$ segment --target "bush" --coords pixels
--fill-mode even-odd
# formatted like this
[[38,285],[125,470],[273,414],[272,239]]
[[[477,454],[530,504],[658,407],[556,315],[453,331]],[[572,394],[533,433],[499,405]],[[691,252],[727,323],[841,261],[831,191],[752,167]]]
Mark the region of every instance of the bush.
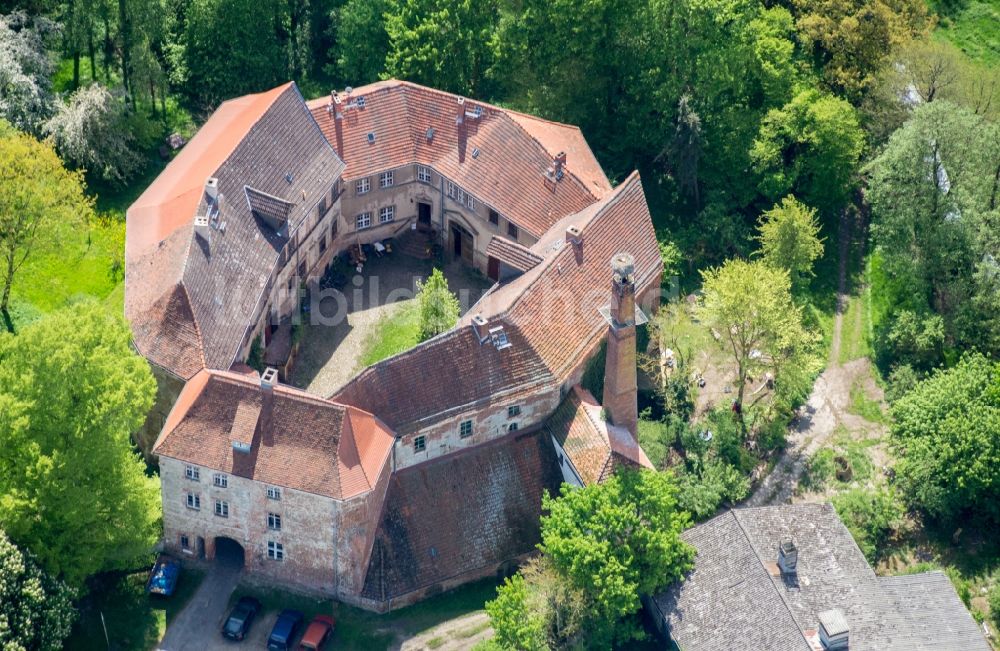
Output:
[[680,487],[678,502],[680,508],[690,513],[695,520],[701,521],[713,516],[723,503],[733,504],[745,498],[749,493],[749,479],[735,468],[713,458],[704,464],[699,471],[688,471],[680,474],[678,480]]
[[69,633],[76,614],[72,605],[73,591],[60,581],[51,578],[40,569],[31,555],[21,551],[9,540],[4,532],[0,529],[0,648],[13,650],[22,649],[59,649]]
[[833,500],[833,504],[838,514],[862,551],[870,562],[875,562],[884,554],[887,542],[902,525],[905,514],[903,506],[893,490],[870,491],[863,489],[854,489],[836,496]]
[[913,389],[921,379],[921,375],[916,372],[910,364],[901,364],[894,367],[890,373],[888,379],[888,385],[885,392],[886,399],[889,403],[893,403]]
[[989,594],[988,602],[990,610],[990,614],[996,626],[1000,629],[1000,580],[993,587]]

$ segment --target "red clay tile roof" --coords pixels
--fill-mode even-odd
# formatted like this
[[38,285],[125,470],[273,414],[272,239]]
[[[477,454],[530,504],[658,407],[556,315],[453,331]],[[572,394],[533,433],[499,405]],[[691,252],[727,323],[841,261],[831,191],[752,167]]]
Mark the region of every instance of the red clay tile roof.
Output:
[[[202,370],[186,384],[172,411],[154,448],[156,454],[267,483],[339,499],[347,499],[369,491],[377,484],[394,441],[394,434],[375,417],[356,408],[336,404],[283,385],[274,386],[273,406],[268,420],[262,397],[259,378],[231,372]],[[247,438],[247,431],[254,447],[250,453],[233,452],[232,440]]]
[[545,425],[546,430],[561,446],[583,482],[587,485],[603,481],[619,466],[652,468],[652,465],[639,445],[625,429],[610,425],[600,416],[602,408],[590,392],[577,384]]
[[[467,117],[457,125],[458,96],[404,81],[388,80],[355,89],[339,108],[344,119],[334,120],[329,96],[309,101],[313,115],[335,150],[347,163],[344,179],[351,180],[389,169],[419,163],[431,167],[537,238],[563,216],[580,210],[612,190],[609,183],[578,128],[524,115],[474,100],[466,100],[463,111],[483,110],[480,118]],[[560,151],[567,154],[566,175],[560,182],[547,184],[544,174]],[[365,108],[343,108],[360,97],[365,99]],[[433,139],[427,140],[428,128],[434,130]],[[368,142],[369,132],[375,135],[375,143]],[[478,156],[472,157],[473,148],[479,150]]]
[[[605,335],[606,323],[597,309],[609,303],[611,282],[610,259],[622,250],[635,255],[638,295],[658,283],[662,262],[638,174],[634,174],[607,197],[586,210],[561,221],[562,230],[539,242],[531,249],[544,259],[535,268],[488,294],[453,330],[366,369],[331,397],[338,402],[356,405],[379,416],[401,435],[419,429],[481,401],[513,398],[541,386],[560,384]],[[500,351],[489,342],[481,344],[470,324],[477,311],[487,317],[491,327],[502,325],[511,346]],[[564,242],[565,225],[577,225],[583,233],[582,249]]]
[[522,272],[530,270],[541,262],[542,258],[524,246],[502,237],[494,235],[487,246],[486,254]]
[[362,596],[373,600],[385,601],[469,572],[491,569],[501,563],[533,551],[539,539],[542,492],[557,492],[562,481],[553,446],[544,433],[523,433],[395,472],[390,480],[367,570]]
[[[289,214],[289,228],[293,231],[339,178],[343,165],[319,130],[294,84],[287,84],[274,90],[225,102],[142,196],[129,208],[126,225],[126,315],[133,324],[133,339],[140,353],[186,380],[202,367],[226,369],[232,365],[252,320],[263,307],[262,298],[288,239],[288,231],[276,232],[273,226],[250,212],[244,188],[248,186],[294,203]],[[208,213],[204,184],[209,177],[217,177],[220,206],[217,220],[201,234],[195,233],[194,215]]]

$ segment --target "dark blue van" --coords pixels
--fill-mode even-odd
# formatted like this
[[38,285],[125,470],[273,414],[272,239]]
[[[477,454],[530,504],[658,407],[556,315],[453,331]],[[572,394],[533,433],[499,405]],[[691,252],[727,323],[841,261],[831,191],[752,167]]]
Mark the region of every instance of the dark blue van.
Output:
[[304,619],[304,615],[300,611],[292,610],[283,610],[279,615],[269,636],[267,647],[269,651],[289,651],[292,647],[294,638]]

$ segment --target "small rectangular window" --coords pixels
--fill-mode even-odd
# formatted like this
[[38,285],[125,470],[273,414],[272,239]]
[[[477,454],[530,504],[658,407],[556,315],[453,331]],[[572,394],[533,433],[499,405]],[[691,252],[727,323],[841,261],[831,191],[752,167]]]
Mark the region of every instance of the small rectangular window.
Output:
[[197,466],[187,465],[185,467],[185,477],[190,480],[196,481],[200,481],[200,470]]
[[305,278],[307,272],[306,261],[302,261],[298,266],[297,271],[299,278]]
[[180,535],[180,545],[182,549],[186,550],[190,548],[189,536],[185,535]]
[[369,228],[371,225],[372,214],[370,212],[366,212],[361,214],[356,217],[356,229],[361,230]]
[[508,432],[513,432],[518,430],[518,423],[516,422],[511,422],[508,427]]
[[507,231],[510,238],[517,241],[518,235],[518,227],[512,223],[508,223]]
[[215,515],[225,518],[229,516],[229,505],[227,501],[215,500]]
[[326,235],[324,233],[320,238],[318,248],[320,254],[324,253],[327,247]]
[[318,217],[322,218],[326,211],[327,207],[327,199],[324,195],[321,199],[318,205],[317,214],[318,212]]
[[224,488],[228,488],[228,476],[224,474],[220,473],[216,473],[213,477],[213,482],[216,487]]
[[334,219],[331,224],[330,235],[330,239],[332,240],[336,239],[337,234],[338,230],[338,219]]
[[414,452],[423,452],[426,448],[426,443],[425,436],[421,435],[422,436],[417,436],[414,440]]
[[473,424],[472,420],[466,420],[461,422],[460,427],[460,438],[467,438],[471,436],[473,432]]
[[200,510],[200,495],[191,493],[187,493],[186,496],[186,504],[188,508],[195,510]]
[[423,166],[417,166],[417,175],[418,181],[426,183],[430,183],[432,180],[431,171],[429,167]]
[[447,196],[453,199],[456,198],[457,190],[456,186],[453,182],[449,181],[447,183]]
[[499,224],[499,214],[495,210],[491,209],[489,211],[489,222],[491,225],[498,226]]
[[281,489],[278,487],[269,486],[271,487],[267,487],[267,498],[272,500],[281,501]]
[[521,407],[518,405],[513,405],[508,407],[508,418],[515,418],[521,414]]
[[356,181],[356,194],[361,195],[366,193],[370,191],[370,179],[366,177]]
[[268,513],[267,522],[268,529],[276,531],[280,531],[282,527],[281,515],[276,513]]
[[470,194],[466,194],[466,204],[467,208],[474,210],[475,208],[475,201],[474,197]]
[[393,171],[388,171],[380,174],[379,181],[381,189],[382,188],[392,187],[394,179],[393,176]]
[[395,209],[394,205],[391,205],[380,208],[379,219],[379,223],[383,224],[391,222],[394,220],[394,213]]
[[284,551],[283,544],[273,541],[267,541],[267,555],[269,559],[280,561],[284,559]]

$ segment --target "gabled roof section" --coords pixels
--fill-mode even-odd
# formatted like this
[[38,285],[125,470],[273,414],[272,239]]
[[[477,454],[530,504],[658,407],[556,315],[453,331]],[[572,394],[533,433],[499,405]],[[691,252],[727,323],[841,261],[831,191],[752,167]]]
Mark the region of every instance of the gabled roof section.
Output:
[[[251,323],[263,308],[264,293],[290,235],[337,182],[344,166],[320,131],[294,84],[287,84],[269,92],[233,100],[222,105],[188,145],[129,210],[126,229],[126,315],[132,321],[135,345],[143,355],[187,380],[196,370],[195,351],[203,367],[226,369],[233,364]],[[189,324],[182,331],[153,324],[166,314],[159,306],[165,294],[182,286],[188,305],[166,316]],[[185,349],[183,360],[156,351],[160,349]],[[218,196],[214,200],[205,185],[209,178],[215,179],[212,190]],[[197,350],[188,332],[198,332]]]
[[589,391],[577,384],[545,425],[546,430],[560,445],[585,485],[599,483],[609,477],[617,467],[653,467],[642,449],[627,430],[611,425],[601,417],[601,406]]
[[[578,128],[535,118],[467,98],[459,105],[459,96],[403,81],[389,80],[354,89],[339,105],[333,105],[329,96],[309,101],[309,106],[325,135],[346,164],[345,178],[351,180],[389,169],[417,163],[430,166],[537,238],[560,218],[581,209],[610,192],[611,186]],[[566,153],[565,177],[559,182],[546,182],[545,174],[559,153]]]
[[494,235],[487,246],[486,254],[523,273],[533,268],[542,262],[542,258],[525,246],[500,236]]
[[[821,612],[841,610],[849,627],[849,642],[851,651],[986,651],[989,647],[979,634],[951,586],[925,574],[922,579],[878,578],[830,504],[801,504],[732,510],[685,532],[682,537],[698,549],[695,567],[685,580],[654,599],[679,647],[709,651],[728,651],[734,648],[772,649],[778,651],[813,651]],[[796,576],[781,576],[776,567],[778,544],[793,538],[798,551]],[[942,614],[950,618],[946,625],[937,620]]]
[[[186,384],[154,447],[155,454],[204,466],[263,482],[338,499],[348,499],[371,491],[388,468],[386,464],[395,436],[389,428],[373,416],[356,408],[333,403],[283,385],[275,386],[270,408],[262,396],[259,377],[223,371],[202,370]],[[249,443],[249,453],[234,451],[233,442]]]
[[[598,309],[609,302],[611,280],[610,261],[615,254],[626,250],[636,257],[637,289],[640,294],[658,282],[662,263],[638,174],[634,175],[598,203],[567,220],[580,228],[584,242],[581,250],[559,239],[562,245],[531,248],[543,260],[528,272],[488,294],[452,330],[364,370],[331,397],[338,402],[356,405],[379,416],[402,435],[459,412],[478,402],[503,397],[511,400],[540,386],[561,384],[573,369],[594,348],[607,327]],[[502,327],[510,346],[500,349],[478,337],[470,322],[477,312],[485,315],[491,327]]]

